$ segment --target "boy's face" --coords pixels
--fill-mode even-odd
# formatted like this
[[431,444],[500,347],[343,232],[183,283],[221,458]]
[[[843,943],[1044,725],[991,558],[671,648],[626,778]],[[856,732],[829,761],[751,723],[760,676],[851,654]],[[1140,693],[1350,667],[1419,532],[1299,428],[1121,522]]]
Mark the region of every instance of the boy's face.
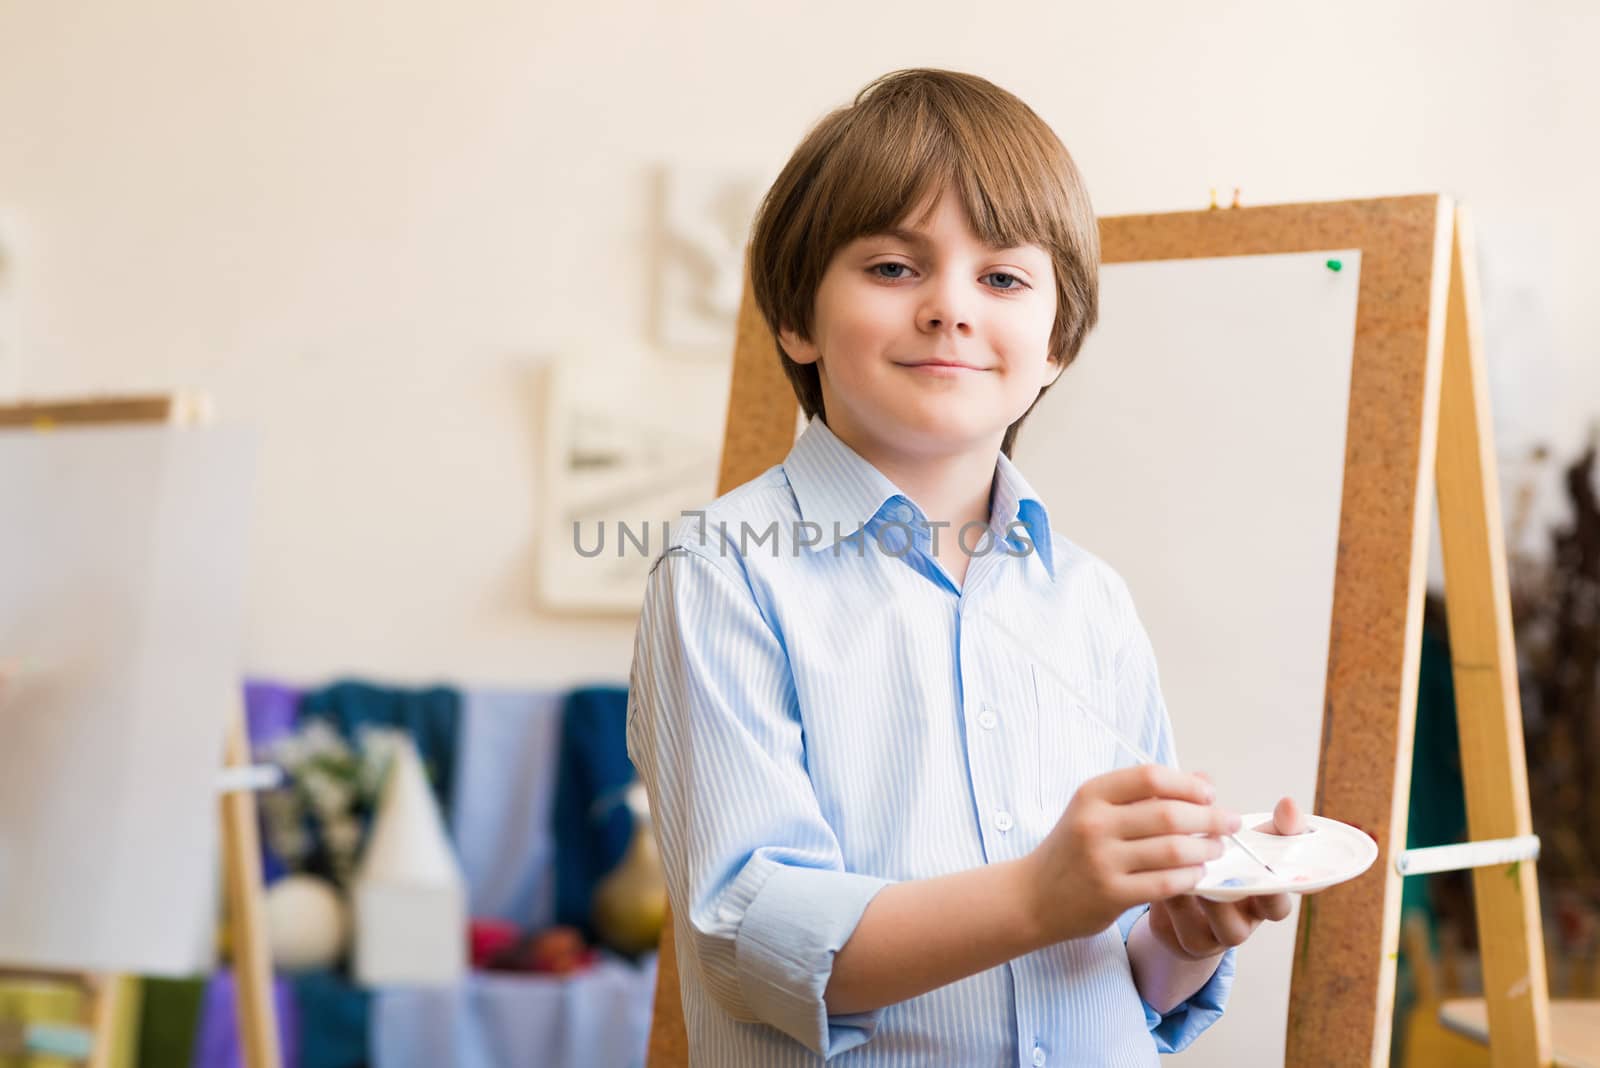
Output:
[[1051,256],[1037,245],[997,250],[985,246],[972,231],[957,195],[947,189],[928,208],[911,212],[895,233],[863,237],[840,249],[829,264],[817,292],[811,341],[802,340],[790,330],[779,333],[786,352],[798,363],[817,362],[829,428],[859,451],[931,458],[966,451],[997,452],[1006,428],[1023,414],[1059,371],[1048,358],[1048,345],[1057,309]]

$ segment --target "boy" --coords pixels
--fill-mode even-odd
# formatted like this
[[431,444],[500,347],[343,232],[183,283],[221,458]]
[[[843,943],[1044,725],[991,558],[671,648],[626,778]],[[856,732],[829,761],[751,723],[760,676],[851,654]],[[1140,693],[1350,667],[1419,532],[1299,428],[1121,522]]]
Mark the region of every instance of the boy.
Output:
[[[651,571],[636,639],[627,728],[629,752],[648,790],[674,909],[684,1010],[694,1065],[1146,1065],[1187,1044],[1220,1015],[1232,977],[1232,946],[1290,909],[1283,895],[1220,906],[1186,895],[1239,819],[1215,807],[1205,779],[1178,771],[1151,648],[1120,578],[1065,538],[1008,457],[1022,419],[1076,354],[1096,317],[1098,228],[1078,172],[1059,140],[1022,101],[978,77],[915,69],[882,77],[808,134],[763,201],[750,242],[751,281],[809,424],[784,462],[693,515]],[[1114,729],[1161,763],[1120,767]],[[1283,834],[1298,818],[1286,801],[1275,818]]]

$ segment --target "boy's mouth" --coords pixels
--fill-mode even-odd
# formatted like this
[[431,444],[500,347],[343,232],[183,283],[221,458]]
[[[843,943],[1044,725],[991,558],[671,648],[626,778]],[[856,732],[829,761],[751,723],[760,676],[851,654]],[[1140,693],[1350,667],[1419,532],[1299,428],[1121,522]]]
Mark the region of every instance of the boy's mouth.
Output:
[[935,373],[980,372],[988,369],[955,361],[948,361],[935,360],[931,361],[920,361],[896,364],[899,366],[914,370]]

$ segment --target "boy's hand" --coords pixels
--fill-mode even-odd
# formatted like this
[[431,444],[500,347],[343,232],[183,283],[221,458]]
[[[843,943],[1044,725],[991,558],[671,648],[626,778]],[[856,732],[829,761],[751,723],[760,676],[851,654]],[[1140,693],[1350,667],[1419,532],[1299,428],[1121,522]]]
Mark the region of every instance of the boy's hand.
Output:
[[1224,852],[1220,836],[1238,829],[1239,817],[1212,805],[1213,789],[1202,777],[1153,763],[1122,769],[1090,779],[1079,788],[1059,822],[1026,860],[1029,869],[1027,910],[1045,944],[1091,935],[1105,929],[1130,907],[1173,897],[1194,887],[1203,875],[1203,865]]
[[[1215,902],[1191,895],[1174,896],[1152,902],[1148,918],[1151,932],[1166,950],[1182,960],[1199,960],[1213,957],[1246,941],[1263,920],[1280,921],[1289,915],[1291,907],[1288,893],[1248,897],[1234,902]],[[1294,800],[1285,796],[1275,807],[1271,826],[1263,826],[1255,829],[1268,833],[1287,835],[1303,833],[1307,825]]]

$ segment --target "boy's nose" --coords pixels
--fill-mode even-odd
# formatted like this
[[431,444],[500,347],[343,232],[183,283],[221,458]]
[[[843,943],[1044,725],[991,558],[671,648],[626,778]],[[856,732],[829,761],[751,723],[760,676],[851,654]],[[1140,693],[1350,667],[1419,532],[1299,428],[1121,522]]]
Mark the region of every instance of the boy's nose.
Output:
[[948,302],[942,302],[928,305],[919,315],[921,328],[930,332],[939,332],[950,331],[958,333],[966,333],[971,331],[970,316]]
[[[924,325],[925,329],[936,332],[943,329],[947,320],[936,317],[926,319]],[[951,320],[953,329],[958,333],[970,330],[970,324],[960,319]]]

